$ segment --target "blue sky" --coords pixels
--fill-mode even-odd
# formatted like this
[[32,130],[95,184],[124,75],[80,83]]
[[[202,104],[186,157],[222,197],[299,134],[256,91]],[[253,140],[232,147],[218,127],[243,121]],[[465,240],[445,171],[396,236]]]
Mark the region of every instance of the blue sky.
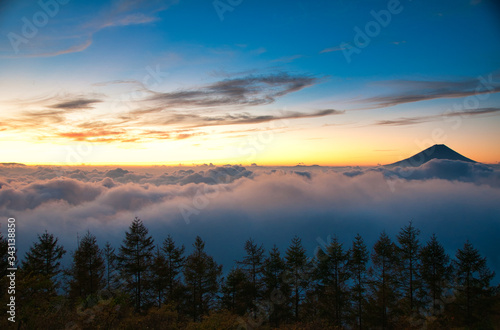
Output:
[[[268,164],[320,163],[324,165],[390,162],[419,151],[421,141],[445,143],[472,158],[491,163],[500,161],[500,151],[491,152],[500,140],[498,132],[500,96],[500,8],[492,1],[482,0],[424,2],[420,1],[228,1],[143,1],[137,0],[103,1],[5,1],[0,8],[0,117],[1,127],[0,144],[6,151],[6,160],[30,163],[61,163],[57,148],[84,142],[93,144],[98,152],[86,160],[90,163],[126,163],[139,156],[145,163],[164,162],[242,162],[251,161],[234,152],[256,131],[273,131],[276,139],[252,160]],[[450,109],[462,120],[459,126],[441,116]],[[280,119],[287,121],[286,128],[279,130],[269,124]],[[158,150],[170,150],[171,158],[158,158]],[[200,153],[200,145],[213,151]],[[392,150],[384,154],[374,150]]]

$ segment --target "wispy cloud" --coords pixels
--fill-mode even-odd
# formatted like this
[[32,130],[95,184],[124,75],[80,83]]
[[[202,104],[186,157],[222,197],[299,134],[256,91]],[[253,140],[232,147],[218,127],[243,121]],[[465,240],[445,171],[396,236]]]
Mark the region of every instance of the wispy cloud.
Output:
[[[92,45],[92,39],[93,38],[89,37],[84,41],[59,50],[50,51],[46,52],[42,52],[38,49],[32,53],[23,53],[16,55],[0,55],[0,58],[6,58],[4,59],[13,58],[31,58],[48,57],[52,57],[67,54],[73,53],[77,53],[85,50]],[[80,39],[79,37],[74,39]],[[63,47],[65,46],[60,46]]]
[[[160,20],[158,13],[165,10],[179,2],[178,0],[165,1],[127,0],[115,1],[110,4],[103,2],[98,5],[93,16],[85,16],[78,12],[75,13],[76,16],[68,16],[62,17],[62,15],[71,15],[72,11],[62,11],[58,12],[57,17],[51,19],[48,23],[49,28],[41,29],[33,39],[19,47],[20,51],[14,54],[13,49],[9,48],[6,51],[0,52],[0,58],[21,58],[52,57],[67,54],[81,52],[89,48],[92,44],[94,35],[105,28],[126,26],[148,24]],[[17,27],[13,26],[11,30],[15,31]],[[22,18],[23,12],[14,14],[19,14]],[[51,31],[50,35],[44,31]]]
[[116,26],[125,26],[132,25],[145,24],[153,22],[159,20],[159,18],[158,17],[148,16],[142,13],[139,13],[135,14],[131,14],[119,19],[104,21],[101,27],[102,28]]
[[0,116],[0,120],[8,130],[18,130],[22,131],[28,129],[32,132],[37,131],[54,131],[53,125],[68,124],[68,117],[71,113],[85,110],[92,109],[94,104],[101,102],[102,95],[93,94],[88,96],[67,94],[65,95],[55,95],[39,96],[32,99],[12,100],[11,103],[19,109],[14,115],[8,116]]
[[205,85],[168,92],[157,92],[150,90],[140,82],[123,80],[93,84],[96,87],[106,87],[110,85],[118,85],[135,90],[145,91],[136,100],[129,100],[126,107],[119,107],[110,112],[104,112],[99,108],[95,111],[86,111],[96,108],[96,104],[101,103],[103,109],[115,103],[113,96],[103,94],[75,95],[52,95],[18,102],[18,107],[22,110],[9,117],[1,116],[2,121],[9,124],[1,129],[22,130],[29,128],[31,133],[38,133],[37,138],[44,140],[54,140],[61,139],[77,141],[90,141],[98,143],[125,142],[137,143],[158,140],[180,140],[206,135],[205,127],[260,124],[277,120],[288,120],[320,117],[343,114],[342,110],[330,109],[291,111],[263,110],[255,106],[271,104],[280,98],[321,82],[321,78],[305,75],[293,75],[281,72],[272,74],[256,74],[224,79]]
[[[164,114],[160,117],[143,116],[140,120],[134,121],[133,124],[125,123],[85,122],[80,124],[72,130],[67,132],[57,132],[54,137],[69,139],[77,141],[108,142],[144,142],[154,140],[179,140],[206,135],[207,133],[201,130],[204,128],[215,126],[225,126],[249,124],[259,124],[279,120],[287,120],[322,117],[332,115],[339,115],[345,113],[343,111],[328,109],[305,113],[297,112],[287,112],[280,115],[256,115],[246,112],[242,113],[208,116],[204,116],[191,113],[184,113]],[[150,127],[164,128],[152,131]],[[172,129],[169,127],[185,127],[182,129]],[[247,130],[233,132],[243,133]],[[58,120],[63,120],[60,116]],[[129,127],[133,125],[133,129]]]
[[325,53],[340,51],[344,50],[345,48],[341,46],[334,46],[336,47],[332,47],[324,49],[320,51],[320,54]]
[[320,80],[319,78],[306,75],[291,75],[287,73],[276,73],[278,74],[258,75],[252,75],[240,78],[233,78],[220,81],[198,88],[179,90],[173,92],[157,93],[149,98],[148,101],[156,101],[160,104],[166,107],[206,107],[244,105],[253,105],[251,106],[273,103],[276,98],[284,96],[290,93],[299,91],[307,87],[317,84]]
[[95,99],[91,99],[77,98],[79,99],[70,100],[55,104],[51,106],[52,108],[61,109],[86,109],[91,108],[91,105],[101,102],[101,100]]
[[296,54],[298,55],[287,56],[276,59],[271,62],[274,62],[291,63],[297,59],[305,57],[303,56],[305,55]]
[[444,98],[458,98],[476,95],[495,93],[500,92],[500,73],[492,74],[488,77],[481,77],[481,79],[471,79],[460,81],[421,81],[399,80],[380,82],[377,84],[390,86],[394,88],[403,89],[403,91],[391,95],[387,95],[371,97],[360,100],[361,103],[368,105],[368,108],[376,108],[389,107],[401,104]]
[[500,108],[481,108],[477,109],[463,111],[453,112],[437,115],[422,116],[410,117],[403,117],[391,120],[381,120],[374,123],[374,125],[389,126],[400,126],[413,125],[422,123],[426,122],[442,120],[448,117],[458,117],[479,116],[489,114],[500,114]]
[[225,125],[252,124],[256,124],[268,122],[276,120],[282,120],[295,119],[310,118],[321,117],[331,115],[336,115],[343,114],[346,112],[333,109],[317,110],[311,113],[291,112],[285,113],[279,116],[275,115],[253,115],[249,113],[229,114],[223,116],[205,117],[194,117],[195,121],[199,121],[199,123],[194,125],[194,127],[216,126]]

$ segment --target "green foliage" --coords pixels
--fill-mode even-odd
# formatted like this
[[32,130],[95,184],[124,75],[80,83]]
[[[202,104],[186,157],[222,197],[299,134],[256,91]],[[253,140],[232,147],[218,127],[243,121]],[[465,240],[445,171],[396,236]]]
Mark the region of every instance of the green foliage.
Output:
[[71,321],[71,311],[67,299],[63,296],[57,295],[51,278],[44,274],[31,272],[28,274],[23,271],[19,271],[16,280],[16,304],[17,308],[16,315],[16,322],[19,328],[24,329],[57,329],[64,328],[66,324]]
[[235,315],[223,310],[224,311],[215,312],[202,318],[201,322],[192,322],[187,325],[185,329],[188,330],[215,330],[222,329],[233,330],[239,329],[239,324]]
[[108,297],[98,296],[97,299],[92,298],[91,300],[82,301],[81,304],[77,305],[71,318],[71,322],[65,325],[67,329],[108,329],[119,328],[121,320],[127,320],[127,315],[132,315],[131,310],[127,305],[125,297],[119,295],[116,297]]
[[132,330],[141,329],[155,329],[160,330],[167,329],[172,330],[179,329],[183,329],[180,324],[178,314],[173,305],[164,305],[160,308],[156,307],[151,308],[146,315],[131,315],[122,322],[119,327],[121,329],[128,329]]

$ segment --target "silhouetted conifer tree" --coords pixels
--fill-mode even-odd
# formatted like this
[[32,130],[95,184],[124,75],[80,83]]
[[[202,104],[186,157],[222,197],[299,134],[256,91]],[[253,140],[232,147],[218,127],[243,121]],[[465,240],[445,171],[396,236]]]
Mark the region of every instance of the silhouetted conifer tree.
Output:
[[148,302],[148,295],[146,290],[148,283],[153,257],[154,242],[152,237],[148,234],[148,230],[140,219],[136,217],[133,221],[128,230],[121,246],[118,257],[118,261],[120,266],[120,275],[125,281],[125,292],[130,295],[136,312],[139,312]]
[[162,250],[164,253],[166,265],[167,266],[166,271],[167,297],[167,301],[174,302],[179,299],[180,295],[180,291],[182,288],[182,283],[180,279],[180,275],[186,259],[184,255],[185,248],[183,244],[179,247],[176,245],[172,237],[169,234],[163,243]]
[[288,303],[291,289],[288,281],[285,281],[285,274],[286,268],[285,261],[281,255],[279,250],[275,244],[270,251],[268,257],[264,260],[263,269],[264,297],[273,303],[273,309],[269,317],[269,321],[277,328],[283,322],[288,319],[289,314]]
[[398,248],[399,258],[401,287],[404,293],[405,303],[407,300],[408,311],[410,315],[417,307],[416,297],[415,293],[420,286],[419,276],[418,272],[420,263],[419,258],[420,245],[418,237],[420,233],[418,229],[414,227],[411,220],[408,225],[404,226],[400,231],[397,237],[399,245]]
[[243,315],[252,304],[253,291],[253,283],[249,279],[246,272],[240,268],[237,267],[232,269],[227,276],[222,287],[222,306],[232,312],[238,315]]
[[260,246],[255,243],[254,240],[250,238],[245,243],[245,247],[244,247],[246,254],[243,259],[243,261],[237,261],[237,264],[242,266],[242,269],[247,272],[248,275],[252,284],[251,299],[254,300],[259,298],[261,294],[261,285],[262,267],[264,260],[265,256],[264,255],[265,251],[262,244]]
[[59,285],[58,277],[62,271],[60,263],[63,256],[66,252],[62,246],[58,244],[58,239],[46,231],[42,235],[38,235],[38,242],[34,243],[26,254],[22,266],[25,275],[31,276],[32,275],[39,275],[46,278],[50,282],[49,286],[44,289],[47,291],[51,291],[56,289]]
[[348,251],[344,250],[342,243],[341,244],[335,236],[325,249],[327,251],[319,250],[316,256],[317,260],[316,275],[318,281],[318,285],[320,308],[324,312],[323,317],[330,319],[334,326],[338,327],[342,327],[345,314],[347,310],[349,288],[347,284],[350,274],[348,267],[349,256]]
[[359,330],[363,328],[364,308],[366,304],[366,293],[369,280],[368,276],[367,265],[369,261],[369,253],[362,237],[358,233],[353,242],[349,255],[349,264],[348,262],[349,269],[353,283],[352,291],[353,311],[354,318]]
[[398,290],[398,268],[397,247],[387,235],[385,232],[382,232],[378,240],[374,245],[371,257],[373,266],[370,271],[372,278],[370,285],[371,289],[370,304],[372,311],[371,320],[371,324],[386,329],[391,325],[395,310],[397,308]]
[[487,266],[485,258],[481,256],[478,250],[474,248],[468,240],[462,248],[457,251],[454,262],[455,274],[455,290],[457,290],[455,305],[459,308],[455,316],[458,320],[463,320],[463,324],[467,326],[472,326],[481,322],[483,317],[489,314],[491,306],[490,299],[493,292],[489,282],[494,278],[494,273]]
[[299,306],[305,291],[310,286],[310,267],[308,259],[306,255],[306,250],[303,248],[300,237],[295,236],[292,240],[291,243],[286,252],[286,267],[288,280],[291,287],[293,304],[294,316],[297,321],[299,318]]
[[100,249],[97,243],[96,237],[89,232],[88,231],[79,243],[77,250],[73,254],[73,259],[71,267],[67,272],[70,278],[69,281],[69,293],[70,297],[84,299],[94,296],[94,299],[96,293],[104,287],[105,283],[104,279],[105,267],[104,260]]
[[3,236],[1,232],[0,233],[0,278],[3,278],[6,274],[7,276],[7,268],[9,268],[8,257],[9,257],[8,250],[9,252],[7,238]]
[[431,315],[435,315],[443,311],[444,303],[443,299],[446,291],[451,286],[452,274],[453,269],[452,269],[449,256],[447,255],[443,246],[438,241],[435,235],[433,234],[427,244],[420,249],[420,260],[419,271],[422,283],[422,295],[424,298],[424,302],[430,306],[429,310]]
[[194,321],[200,320],[201,316],[207,314],[212,306],[219,287],[219,282],[222,271],[222,266],[217,264],[214,259],[205,252],[205,243],[198,235],[193,245],[194,250],[186,259],[183,271],[186,287],[189,293],[189,298],[190,312]]
[[151,285],[151,289],[155,296],[156,306],[160,309],[164,301],[168,283],[168,266],[164,255],[158,246],[157,247],[153,255],[153,261],[151,267],[151,279],[149,284]]
[[115,248],[111,246],[110,242],[106,242],[103,251],[102,249],[105,265],[105,280],[106,284],[105,286],[108,291],[112,292],[116,290],[118,285],[117,270],[117,257],[115,252]]

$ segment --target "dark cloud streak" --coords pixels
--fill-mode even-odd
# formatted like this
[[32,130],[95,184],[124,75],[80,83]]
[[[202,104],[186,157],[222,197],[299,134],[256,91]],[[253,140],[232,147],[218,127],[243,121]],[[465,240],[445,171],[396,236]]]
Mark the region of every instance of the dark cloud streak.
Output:
[[464,118],[470,116],[480,116],[490,114],[497,114],[500,112],[500,108],[479,108],[481,109],[464,110],[466,111],[449,112],[438,115],[421,116],[413,117],[403,117],[392,120],[381,120],[374,123],[374,125],[387,126],[400,126],[413,125],[422,123],[427,122],[436,121],[445,119],[449,117],[462,117]]
[[361,103],[369,105],[369,108],[378,108],[389,107],[407,103],[417,102],[442,98],[458,98],[476,95],[495,93],[500,92],[500,84],[498,81],[500,74],[496,73],[488,76],[477,79],[472,79],[461,81],[421,81],[399,80],[387,81],[377,83],[380,85],[387,85],[393,87],[407,89],[407,91],[403,91],[397,94],[371,97],[360,100]]
[[149,98],[148,101],[157,101],[165,107],[204,107],[227,106],[239,106],[243,105],[250,106],[260,105],[273,103],[279,97],[285,96],[290,93],[299,91],[307,87],[317,84],[320,80],[315,77],[304,75],[291,75],[287,73],[276,73],[278,74],[260,75],[252,75],[240,78],[235,78],[227,79],[210,84],[197,89],[192,89],[180,90],[173,92],[157,93]]
[[70,109],[68,110],[77,109],[87,109],[91,108],[93,104],[98,103],[103,101],[97,99],[93,99],[77,98],[77,99],[66,101],[52,105],[51,107],[55,109]]

